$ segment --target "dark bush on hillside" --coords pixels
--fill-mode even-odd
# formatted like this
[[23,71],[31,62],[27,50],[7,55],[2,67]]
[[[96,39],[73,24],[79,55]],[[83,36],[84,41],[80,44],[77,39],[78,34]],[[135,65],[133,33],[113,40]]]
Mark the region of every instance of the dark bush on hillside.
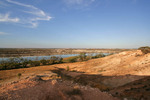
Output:
[[1,61],[0,64],[0,69],[3,70],[8,69],[8,65],[9,65],[8,61]]
[[43,59],[41,61],[40,59],[40,63],[43,65],[46,65],[47,64],[47,60]]
[[[39,58],[33,59],[35,60],[30,60],[22,58],[17,57],[15,58],[10,58],[7,60],[1,60],[0,63],[0,70],[14,69],[21,68],[33,67],[43,65],[49,65],[63,63],[65,60],[62,59],[64,58],[53,56],[52,57],[48,59],[44,59],[44,58],[40,60],[37,59]],[[70,57],[70,58],[65,61],[67,62],[71,62],[84,61],[94,58],[98,58],[106,56],[102,54],[98,54],[94,56],[90,55],[85,54],[87,53],[82,53],[78,56]]]
[[79,57],[75,57],[68,59],[68,62],[72,63],[73,62],[77,62],[77,58]]
[[40,66],[40,61],[33,61],[29,60],[30,67]]
[[20,79],[20,78],[22,74],[20,73],[17,74],[17,75],[19,79]]
[[79,57],[80,61],[82,61],[86,60],[86,56],[87,58],[86,53],[80,53]]
[[98,58],[105,57],[105,55],[101,53],[97,54],[91,58]]
[[62,63],[63,58],[61,57],[52,56],[48,62],[50,64],[55,64]]
[[144,54],[150,53],[150,47],[146,46],[147,47],[143,47],[137,48],[142,51],[143,55]]
[[25,68],[26,68],[28,64],[28,60],[26,59],[21,59],[22,61],[22,67]]
[[14,69],[21,68],[33,67],[43,65],[47,65],[62,63],[63,58],[59,57],[53,57],[55,56],[51,57],[51,58],[46,60],[46,59],[43,58],[43,59],[39,61],[37,58],[34,60],[29,60],[17,57],[15,58],[10,58],[7,60],[1,60],[0,63],[0,70]]
[[62,63],[63,61],[63,59],[64,58],[60,57],[59,56],[58,63]]

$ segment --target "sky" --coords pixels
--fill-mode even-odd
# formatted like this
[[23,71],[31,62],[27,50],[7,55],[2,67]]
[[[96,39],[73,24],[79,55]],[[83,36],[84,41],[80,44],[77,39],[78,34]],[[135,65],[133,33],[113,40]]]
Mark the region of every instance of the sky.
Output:
[[150,46],[150,0],[0,0],[0,48],[137,48],[143,46]]

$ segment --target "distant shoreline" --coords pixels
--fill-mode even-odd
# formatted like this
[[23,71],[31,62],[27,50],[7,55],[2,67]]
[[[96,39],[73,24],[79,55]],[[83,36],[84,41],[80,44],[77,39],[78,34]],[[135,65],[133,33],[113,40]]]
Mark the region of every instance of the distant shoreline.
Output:
[[0,48],[0,57],[17,57],[32,56],[46,56],[55,55],[59,55],[74,54],[79,54],[83,52],[88,53],[118,53],[124,51],[133,50],[131,49],[41,49],[43,48],[38,49],[32,48],[34,49],[29,48],[31,49],[24,48],[26,49],[20,48]]

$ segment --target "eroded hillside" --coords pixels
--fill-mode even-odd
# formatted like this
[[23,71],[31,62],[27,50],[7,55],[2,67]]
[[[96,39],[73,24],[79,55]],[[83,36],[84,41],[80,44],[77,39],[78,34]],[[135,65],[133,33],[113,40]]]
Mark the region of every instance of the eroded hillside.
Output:
[[[0,79],[1,85],[0,90],[1,88],[0,97],[3,99],[17,100],[22,99],[27,99],[31,98],[34,100],[40,99],[41,96],[45,100],[53,99],[58,100],[62,99],[63,100],[94,100],[109,100],[125,99],[128,100],[132,99],[139,100],[141,99],[146,100],[150,100],[149,93],[149,81],[150,71],[149,73],[150,67],[150,54],[144,54],[139,50],[134,50],[132,51],[126,51],[116,54],[105,57],[82,62],[70,63],[59,64],[47,66],[42,66],[29,68],[9,70],[0,71]],[[20,79],[16,76],[18,72],[23,74]],[[135,92],[138,95],[138,91],[143,91],[138,96],[134,96]],[[24,97],[24,93],[28,97]],[[59,97],[56,96],[59,95]]]

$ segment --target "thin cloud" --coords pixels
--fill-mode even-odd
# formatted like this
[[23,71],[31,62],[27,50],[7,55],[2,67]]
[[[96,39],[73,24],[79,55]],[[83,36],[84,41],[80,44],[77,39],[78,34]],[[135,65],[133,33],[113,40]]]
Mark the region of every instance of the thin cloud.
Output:
[[64,2],[68,5],[78,5],[87,6],[94,2],[96,0],[64,0]]
[[19,22],[20,19],[18,18],[11,18],[9,13],[5,13],[7,14],[0,14],[0,22],[12,22],[16,23]]
[[64,10],[65,12],[68,8],[71,9],[81,10],[85,10],[89,9],[90,5],[96,1],[94,0],[63,0],[64,4],[66,5],[67,9],[65,7]]
[[7,35],[9,33],[1,32],[0,31],[0,35]]
[[11,14],[14,15],[15,12],[15,16],[17,15],[16,12],[18,13],[18,16],[14,18],[10,17],[10,14],[8,13],[9,11],[5,14],[0,14],[0,22],[12,22],[20,24],[25,26],[34,28],[38,26],[40,20],[41,21],[47,21],[51,20],[52,17],[50,16],[42,10],[32,5],[30,5],[22,3],[15,1],[9,0],[5,0],[5,3],[11,5],[15,7],[22,7],[18,10],[17,8],[16,11],[12,12],[11,10]]

